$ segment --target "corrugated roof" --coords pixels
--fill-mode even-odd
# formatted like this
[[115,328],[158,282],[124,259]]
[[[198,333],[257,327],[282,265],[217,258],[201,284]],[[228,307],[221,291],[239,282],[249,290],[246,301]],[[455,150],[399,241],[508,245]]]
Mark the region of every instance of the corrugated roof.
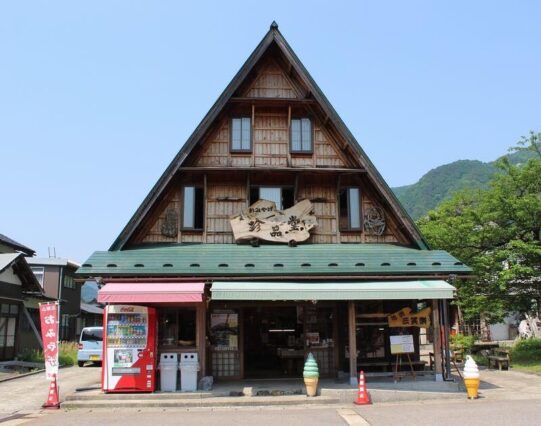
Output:
[[200,276],[216,277],[287,276],[340,276],[409,275],[460,274],[470,273],[471,269],[446,252],[439,250],[421,250],[386,244],[324,244],[302,245],[293,248],[283,245],[262,245],[258,247],[247,245],[223,244],[194,244],[115,251],[97,251],[78,269],[77,274],[84,276],[184,276],[189,277]]

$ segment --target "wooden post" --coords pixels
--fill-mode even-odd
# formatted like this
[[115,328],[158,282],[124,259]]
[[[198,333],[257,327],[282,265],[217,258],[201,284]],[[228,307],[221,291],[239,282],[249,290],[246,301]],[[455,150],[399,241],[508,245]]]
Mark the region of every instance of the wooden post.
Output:
[[341,179],[341,175],[339,174],[337,178],[336,193],[335,201],[336,235],[336,243],[341,243],[340,228],[340,193]]
[[208,205],[207,174],[205,173],[203,177],[203,190],[204,206],[204,210],[203,217],[204,215],[203,236],[203,243],[208,243],[207,239],[208,217]]
[[357,357],[356,326],[356,322],[355,301],[348,301],[348,321],[349,343],[349,350],[350,372],[350,384],[356,386],[358,385],[357,368]]
[[256,163],[255,156],[256,151],[255,146],[255,104],[252,104],[251,109],[251,145],[252,150],[251,157],[251,167],[255,167],[255,161]]
[[440,324],[439,301],[437,300],[432,300],[433,322],[433,335],[434,357],[434,363],[435,381],[443,381],[442,356],[442,352],[441,329]]

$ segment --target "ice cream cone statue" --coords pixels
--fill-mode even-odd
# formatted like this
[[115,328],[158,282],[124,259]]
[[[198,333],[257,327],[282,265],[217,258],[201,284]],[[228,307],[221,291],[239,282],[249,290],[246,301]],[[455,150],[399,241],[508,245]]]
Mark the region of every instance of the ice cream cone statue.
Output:
[[303,375],[307,393],[307,396],[311,397],[316,396],[319,376],[319,372],[317,363],[312,353],[309,353],[304,366]]
[[478,397],[478,391],[480,383],[480,379],[479,370],[477,365],[472,357],[468,355],[464,366],[463,374],[464,378],[464,383],[467,391],[468,399],[474,399]]

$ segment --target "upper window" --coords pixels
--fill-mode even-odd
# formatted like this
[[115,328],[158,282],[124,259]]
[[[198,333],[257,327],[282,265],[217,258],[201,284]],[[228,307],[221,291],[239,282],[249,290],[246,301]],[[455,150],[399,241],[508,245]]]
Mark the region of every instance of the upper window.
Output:
[[259,200],[265,200],[274,202],[277,210],[287,209],[293,206],[294,202],[294,193],[293,188],[289,187],[277,187],[262,186],[258,187],[252,187],[250,193],[250,204],[252,204]]
[[296,153],[304,153],[302,152],[311,153],[312,151],[312,129],[311,120],[307,118],[301,118],[297,119],[291,119],[291,152]]
[[233,118],[231,124],[231,151],[244,152],[250,152],[252,148],[251,147],[251,118],[247,117],[240,118]]
[[182,229],[188,229],[201,230],[203,229],[204,213],[204,205],[203,188],[192,186],[185,186],[183,193],[183,214]]
[[361,230],[361,202],[360,189],[357,187],[349,187],[341,189],[340,194],[340,229],[349,230]]
[[38,266],[31,266],[31,269],[39,283],[43,288],[44,276],[44,267]]
[[63,287],[73,289],[77,288],[76,287],[76,283],[75,285],[74,277],[69,275],[65,275],[63,279],[64,281],[63,283]]

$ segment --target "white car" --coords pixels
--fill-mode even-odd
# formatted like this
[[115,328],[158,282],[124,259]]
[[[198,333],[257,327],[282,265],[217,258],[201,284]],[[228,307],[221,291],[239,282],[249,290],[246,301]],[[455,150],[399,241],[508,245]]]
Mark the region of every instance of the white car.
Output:
[[83,367],[86,362],[91,361],[89,362],[101,363],[102,359],[103,337],[103,327],[86,327],[82,330],[78,347],[78,353],[77,358],[79,367]]

